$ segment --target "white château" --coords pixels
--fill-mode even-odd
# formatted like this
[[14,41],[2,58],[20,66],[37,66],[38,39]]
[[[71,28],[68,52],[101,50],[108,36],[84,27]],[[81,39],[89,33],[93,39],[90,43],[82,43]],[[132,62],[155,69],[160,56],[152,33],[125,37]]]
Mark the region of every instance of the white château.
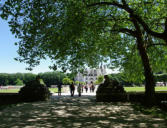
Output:
[[75,79],[75,81],[85,82],[85,83],[89,84],[92,82],[90,81],[95,82],[97,80],[98,76],[102,76],[101,75],[103,76],[107,74],[107,73],[106,69],[107,71],[106,66],[100,66],[100,68],[96,69],[92,69],[88,68],[82,73],[79,72],[76,76]]

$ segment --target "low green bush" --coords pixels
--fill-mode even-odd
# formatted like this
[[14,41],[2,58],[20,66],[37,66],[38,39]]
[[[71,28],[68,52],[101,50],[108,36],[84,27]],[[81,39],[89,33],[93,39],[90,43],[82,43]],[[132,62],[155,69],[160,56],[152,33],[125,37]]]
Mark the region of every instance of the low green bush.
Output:
[[[127,100],[131,102],[136,102],[140,103],[144,105],[146,103],[144,101],[145,97],[145,93],[143,92],[139,92],[135,93],[127,93]],[[164,93],[160,92],[162,93],[157,93],[155,94],[157,103],[156,102],[156,106],[158,106],[162,109],[166,111],[167,111],[167,93]]]

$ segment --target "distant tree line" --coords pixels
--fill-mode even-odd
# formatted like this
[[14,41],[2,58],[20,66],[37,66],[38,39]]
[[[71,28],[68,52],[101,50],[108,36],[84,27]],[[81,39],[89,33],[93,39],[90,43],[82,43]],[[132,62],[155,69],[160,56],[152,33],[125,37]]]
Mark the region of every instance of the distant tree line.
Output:
[[46,72],[45,73],[41,73],[37,74],[39,75],[42,80],[43,78],[44,83],[48,86],[52,85],[56,85],[63,84],[62,81],[66,76],[67,78],[67,75],[65,73],[61,72]]
[[155,76],[155,80],[158,82],[163,82],[163,83],[166,87],[167,83],[166,85],[167,81],[167,73],[163,73],[159,74],[156,74]]
[[31,73],[14,73],[10,74],[6,73],[0,73],[0,84],[1,86],[5,85],[3,86],[8,85],[16,85],[16,84],[20,79],[23,83],[27,83],[27,82],[35,79],[36,75]]
[[[47,86],[53,85],[64,84],[63,81],[64,78],[69,78],[70,80],[74,80],[74,76],[76,75],[68,73],[66,74],[62,72],[54,71],[56,72],[48,72],[36,74],[28,73],[14,73],[10,74],[6,73],[0,73],[0,84],[1,86],[12,85],[21,85],[25,84],[30,81],[34,80],[37,75],[41,76],[40,77],[44,82]],[[109,75],[110,79],[116,80],[120,82],[121,85],[126,86],[132,86],[134,85],[139,86],[145,83],[145,81],[129,81],[125,78],[123,74],[119,73],[115,74],[111,74]],[[154,75],[155,77],[156,82],[163,82],[166,87],[167,77],[167,73],[159,73]],[[98,78],[104,80],[101,78],[102,76]],[[98,82],[100,82],[101,80]]]
[[[145,81],[130,81],[123,75],[125,74],[118,73],[116,74],[111,74],[110,73],[109,78],[113,80],[117,80],[121,85],[126,86],[131,86],[135,85],[136,86],[140,86],[145,84]],[[154,74],[155,80],[157,82],[163,82],[163,83],[166,87],[167,83],[166,85],[167,81],[167,73],[156,73],[158,74]]]
[[38,74],[40,77],[44,82],[47,86],[54,85],[62,84],[62,82],[63,78],[67,77],[67,75],[61,72],[54,71],[56,72],[48,72],[36,74],[28,73],[11,73],[13,74],[5,73],[0,73],[0,84],[1,86],[12,85],[17,85],[26,84],[26,83],[35,79]]

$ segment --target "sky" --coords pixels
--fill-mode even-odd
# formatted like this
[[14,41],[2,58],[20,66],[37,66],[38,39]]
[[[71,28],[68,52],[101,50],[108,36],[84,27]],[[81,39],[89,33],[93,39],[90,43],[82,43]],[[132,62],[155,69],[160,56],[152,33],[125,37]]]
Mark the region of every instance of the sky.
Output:
[[24,73],[33,73],[37,74],[41,72],[53,71],[49,69],[48,66],[51,65],[50,61],[48,60],[42,60],[40,65],[34,68],[33,71],[29,71],[25,68],[29,66],[24,63],[21,63],[13,59],[16,57],[18,57],[17,50],[18,48],[19,47],[14,45],[15,42],[18,41],[10,31],[10,29],[8,25],[7,21],[3,20],[0,17],[0,73],[15,73],[19,72]]
[[[31,71],[26,70],[27,67],[29,66],[24,63],[20,63],[19,61],[14,60],[14,58],[20,56],[17,53],[18,46],[16,46],[13,44],[19,40],[15,38],[15,37],[10,31],[10,29],[8,25],[7,21],[3,20],[0,17],[0,73],[19,73],[17,72],[24,73],[32,73],[37,74],[43,72],[53,71],[54,70],[50,70],[49,67],[51,64],[52,63],[48,60],[41,60],[41,61],[40,65],[36,67]],[[107,70],[108,73],[115,73],[119,71],[117,71]]]

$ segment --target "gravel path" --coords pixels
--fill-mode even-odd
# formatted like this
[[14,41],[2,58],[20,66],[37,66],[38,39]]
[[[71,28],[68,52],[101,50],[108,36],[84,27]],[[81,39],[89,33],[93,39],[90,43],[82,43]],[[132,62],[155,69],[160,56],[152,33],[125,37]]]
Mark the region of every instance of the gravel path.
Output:
[[0,128],[167,128],[167,125],[164,119],[157,118],[153,118],[152,116],[143,114],[138,111],[135,111],[130,103],[103,103],[95,101],[95,96],[89,96],[85,95],[81,97],[76,96],[72,97],[64,94],[64,96],[59,96],[54,95],[49,101],[45,102],[24,103],[4,109],[0,111]]

